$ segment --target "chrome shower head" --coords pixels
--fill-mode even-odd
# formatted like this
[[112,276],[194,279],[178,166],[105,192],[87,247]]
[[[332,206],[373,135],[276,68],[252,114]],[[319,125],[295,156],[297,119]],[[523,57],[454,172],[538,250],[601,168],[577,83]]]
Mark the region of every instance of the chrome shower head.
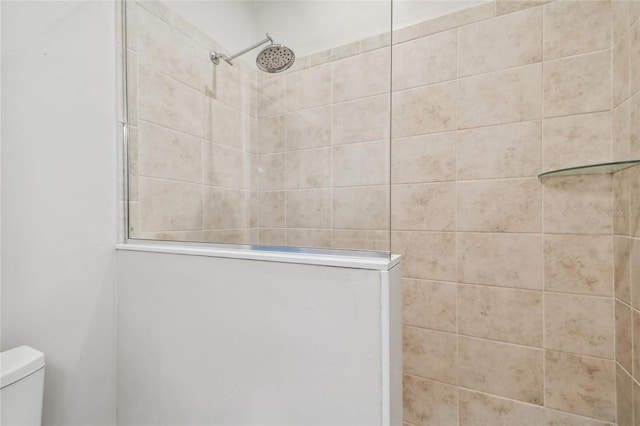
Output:
[[295,61],[295,54],[291,49],[281,44],[274,44],[272,43],[261,51],[256,58],[256,65],[261,70],[268,73],[277,73],[285,71],[292,66]]
[[230,56],[214,51],[210,51],[210,60],[216,65],[220,64],[220,59],[226,61],[229,65],[233,65],[233,60],[238,57],[268,42],[271,43],[259,53],[256,59],[256,64],[260,70],[270,73],[277,73],[287,70],[295,62],[295,55],[291,49],[283,45],[275,43],[267,32],[265,39],[235,54]]

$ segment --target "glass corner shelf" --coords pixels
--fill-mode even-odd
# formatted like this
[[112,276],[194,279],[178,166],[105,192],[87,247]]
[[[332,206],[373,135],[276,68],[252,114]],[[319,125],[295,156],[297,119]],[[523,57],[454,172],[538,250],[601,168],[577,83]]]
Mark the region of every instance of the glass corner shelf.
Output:
[[611,174],[636,165],[640,165],[640,160],[631,160],[627,161],[623,161],[602,163],[582,166],[573,167],[549,171],[542,173],[538,175],[539,178],[557,176],[591,175],[592,174]]

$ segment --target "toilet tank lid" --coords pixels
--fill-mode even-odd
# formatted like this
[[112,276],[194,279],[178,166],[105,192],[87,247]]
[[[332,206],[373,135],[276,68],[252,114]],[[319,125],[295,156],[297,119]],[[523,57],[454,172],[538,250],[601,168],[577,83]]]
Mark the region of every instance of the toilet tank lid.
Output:
[[44,354],[28,346],[20,346],[0,353],[0,389],[18,381],[44,367]]

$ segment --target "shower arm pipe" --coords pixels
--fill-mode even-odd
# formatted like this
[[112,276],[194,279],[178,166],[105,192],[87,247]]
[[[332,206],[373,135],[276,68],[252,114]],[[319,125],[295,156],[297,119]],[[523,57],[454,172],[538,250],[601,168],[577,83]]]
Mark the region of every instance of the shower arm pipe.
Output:
[[266,38],[263,40],[233,55],[229,56],[229,57],[223,54],[212,51],[210,53],[210,58],[212,62],[216,65],[220,64],[220,59],[222,59],[230,65],[234,65],[231,61],[238,57],[243,55],[248,52],[255,49],[268,42],[274,43],[273,39],[266,32]]

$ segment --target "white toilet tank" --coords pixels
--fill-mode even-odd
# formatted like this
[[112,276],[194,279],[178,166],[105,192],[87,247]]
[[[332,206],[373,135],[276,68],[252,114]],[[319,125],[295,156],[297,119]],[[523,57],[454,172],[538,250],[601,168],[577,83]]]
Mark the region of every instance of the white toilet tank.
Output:
[[22,346],[0,353],[0,426],[41,426],[44,377],[44,354],[28,346]]

